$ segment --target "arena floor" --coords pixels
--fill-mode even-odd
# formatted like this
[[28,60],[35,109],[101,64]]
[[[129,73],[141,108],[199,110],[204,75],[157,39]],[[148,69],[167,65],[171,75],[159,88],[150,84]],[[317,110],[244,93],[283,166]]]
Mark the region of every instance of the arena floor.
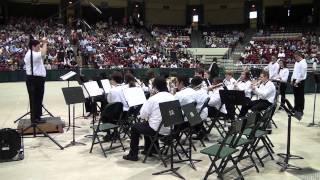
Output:
[[[156,159],[152,159],[144,164],[140,161],[136,162],[125,161],[121,157],[129,152],[124,152],[120,149],[113,150],[106,159],[100,150],[99,145],[95,146],[93,153],[89,153],[91,139],[84,136],[93,132],[90,128],[90,119],[77,119],[76,124],[82,127],[76,130],[76,140],[80,142],[86,143],[86,146],[79,146],[71,147],[61,150],[47,138],[29,138],[25,139],[25,159],[21,161],[9,162],[0,163],[0,172],[1,180],[42,180],[73,179],[82,180],[93,179],[97,180],[102,179],[128,179],[132,180],[153,179],[179,179],[174,176],[169,174],[156,176],[152,176],[151,174],[165,169],[161,163]],[[300,160],[294,160],[290,162],[305,169],[300,172],[293,171],[287,172],[279,172],[280,168],[275,161],[280,159],[275,155],[276,160],[267,159],[264,168],[260,167],[260,172],[258,174],[253,168],[243,174],[246,179],[256,180],[263,179],[275,180],[280,179],[284,180],[307,179],[320,179],[320,173],[316,170],[320,170],[320,127],[306,127],[312,121],[313,103],[314,95],[310,94],[306,96],[306,103],[305,114],[301,123],[293,118],[292,129],[292,154],[303,156],[306,159]],[[1,83],[0,86],[0,128],[17,128],[13,121],[23,114],[28,110],[28,98],[25,83]],[[58,116],[67,121],[67,107],[63,98],[61,88],[67,86],[67,82],[47,82],[46,87],[44,104],[54,115]],[[273,128],[273,133],[270,137],[274,144],[276,153],[285,152],[286,149],[287,117],[284,111],[280,111],[275,114],[274,119],[278,126],[278,129]],[[209,166],[209,158],[199,153],[200,145],[197,145],[198,152],[193,152],[193,157],[204,160],[196,164],[197,171],[193,170],[186,164],[174,164],[181,167],[178,172],[187,179],[202,179]],[[55,140],[64,146],[72,140],[72,130],[61,134],[52,134]],[[320,99],[317,105],[316,123],[320,121]],[[82,115],[82,105],[76,105],[76,116]],[[207,145],[214,143],[217,137],[217,132],[213,130],[213,134],[211,137],[211,143],[207,143]],[[236,173],[233,171],[225,176],[225,179],[234,179]],[[125,146],[129,148],[129,140],[125,140]],[[216,175],[212,174],[208,179],[216,179]],[[289,95],[288,98],[292,101],[293,96]],[[71,85],[77,85],[75,82]]]

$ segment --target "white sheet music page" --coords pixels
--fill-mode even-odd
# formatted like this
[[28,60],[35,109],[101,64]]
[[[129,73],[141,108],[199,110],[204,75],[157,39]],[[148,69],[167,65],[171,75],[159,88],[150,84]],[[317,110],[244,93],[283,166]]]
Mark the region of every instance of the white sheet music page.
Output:
[[63,81],[67,80],[76,75],[76,72],[72,71],[71,71],[66,74],[60,77],[60,79],[65,80]]
[[143,104],[146,100],[145,94],[144,93],[141,87],[133,87],[131,88],[127,88],[123,89],[124,94],[125,98],[128,103],[129,107],[131,107]]
[[83,85],[81,85],[81,87],[83,91],[84,96],[85,98],[89,98],[89,95],[87,91]]
[[84,85],[87,90],[90,97],[93,97],[98,96],[103,94],[103,90],[101,89],[96,81],[92,81],[84,83]]
[[109,80],[110,79],[104,79],[102,80],[101,81],[101,82],[103,89],[105,93],[109,93],[112,87],[111,88],[111,84]]

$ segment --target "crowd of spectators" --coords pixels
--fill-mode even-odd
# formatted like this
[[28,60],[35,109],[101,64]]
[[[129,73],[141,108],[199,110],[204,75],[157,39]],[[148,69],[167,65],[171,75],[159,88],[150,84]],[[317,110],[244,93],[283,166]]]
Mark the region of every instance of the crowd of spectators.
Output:
[[[156,27],[152,34],[157,37],[168,37],[156,43],[145,40],[145,30],[131,26],[118,24],[117,22],[99,22],[92,27],[86,29],[82,28],[72,29],[52,21],[44,22],[29,18],[11,18],[9,22],[5,25],[1,26],[0,55],[0,70],[15,70],[24,68],[23,57],[28,49],[27,45],[30,33],[36,38],[40,38],[46,36],[48,40],[48,52],[44,62],[47,69],[69,69],[81,67],[88,67],[100,69],[109,68],[159,68],[198,67],[200,62],[194,60],[184,53],[176,52],[174,57],[162,51],[163,48],[171,48],[190,47],[190,40],[186,41],[180,41],[180,35],[186,35],[181,32],[170,30],[165,32]],[[82,22],[76,24],[80,27]]]
[[240,61],[244,64],[265,64],[270,62],[272,56],[274,56],[285,61],[290,64],[294,63],[293,54],[296,51],[300,51],[304,56],[308,63],[312,63],[316,60],[320,58],[320,48],[319,50],[320,41],[319,37],[314,33],[306,33],[302,34],[302,33],[291,36],[289,32],[284,34],[277,34],[277,36],[271,37],[260,36],[259,38],[253,38],[245,47],[245,51],[241,55]]
[[207,32],[203,32],[203,37],[205,41],[207,49],[208,48],[235,48],[238,42],[242,42],[244,35],[244,33],[240,31],[211,31]]

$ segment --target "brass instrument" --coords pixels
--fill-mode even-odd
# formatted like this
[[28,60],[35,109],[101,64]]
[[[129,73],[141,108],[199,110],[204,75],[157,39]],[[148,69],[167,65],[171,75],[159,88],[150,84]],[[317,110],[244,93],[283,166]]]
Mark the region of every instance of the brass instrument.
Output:
[[208,89],[208,91],[211,91],[222,86],[224,86],[224,83],[217,83],[219,84],[209,86]]

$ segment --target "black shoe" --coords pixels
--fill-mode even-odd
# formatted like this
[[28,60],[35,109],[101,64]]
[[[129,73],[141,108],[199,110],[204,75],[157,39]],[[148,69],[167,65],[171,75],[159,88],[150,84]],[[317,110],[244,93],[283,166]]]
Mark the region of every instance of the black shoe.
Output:
[[124,156],[123,155],[123,159],[131,161],[138,161],[138,156],[134,156],[129,154]]

